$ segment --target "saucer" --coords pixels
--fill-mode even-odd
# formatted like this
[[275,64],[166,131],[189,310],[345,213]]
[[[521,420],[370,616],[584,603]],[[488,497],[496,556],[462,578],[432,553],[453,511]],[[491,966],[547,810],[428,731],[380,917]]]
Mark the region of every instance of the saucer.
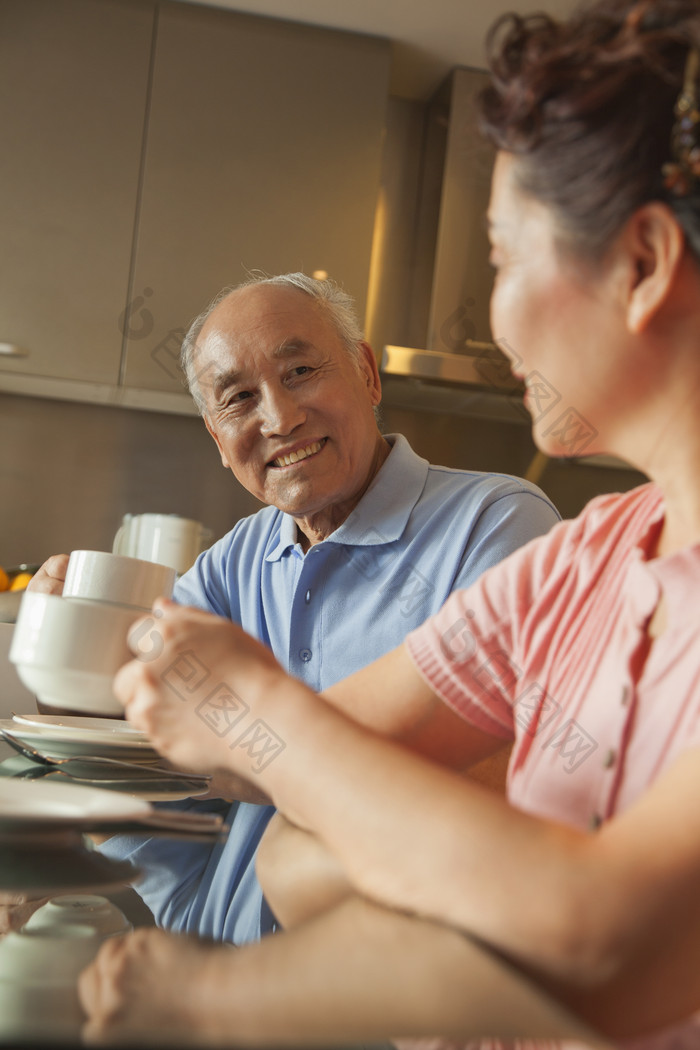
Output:
[[13,713],[12,720],[22,725],[42,729],[50,728],[57,733],[68,732],[73,735],[82,731],[95,732],[119,739],[125,737],[141,740],[147,739],[144,733],[124,720],[85,716],[72,716],[37,714],[27,714],[21,715]]
[[79,755],[89,755],[119,758],[143,762],[156,761],[160,758],[145,735],[125,722],[116,720],[111,724],[109,719],[43,715],[29,716],[16,715],[11,719],[0,720],[0,729],[6,729],[19,740],[51,757],[69,757]]

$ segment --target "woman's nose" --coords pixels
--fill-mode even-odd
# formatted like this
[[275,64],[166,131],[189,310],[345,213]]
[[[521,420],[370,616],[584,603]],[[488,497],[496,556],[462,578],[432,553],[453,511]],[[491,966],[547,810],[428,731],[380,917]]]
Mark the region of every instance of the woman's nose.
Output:
[[295,393],[284,389],[278,389],[273,391],[266,391],[260,402],[261,422],[261,431],[265,436],[282,435],[288,435],[300,424],[306,420],[306,411],[299,402]]

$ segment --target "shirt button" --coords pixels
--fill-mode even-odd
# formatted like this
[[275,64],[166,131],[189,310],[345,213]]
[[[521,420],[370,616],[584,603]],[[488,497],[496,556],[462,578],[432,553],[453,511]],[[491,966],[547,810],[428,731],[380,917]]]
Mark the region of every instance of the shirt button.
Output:
[[305,649],[300,650],[299,656],[303,662],[308,662],[311,660],[312,656],[311,650],[307,648],[303,648]]
[[305,598],[305,603],[309,605],[311,598],[311,591],[310,589],[306,591]]
[[612,767],[615,763],[616,759],[616,753],[614,749],[609,749],[606,754],[604,760],[603,764],[604,768],[608,769]]

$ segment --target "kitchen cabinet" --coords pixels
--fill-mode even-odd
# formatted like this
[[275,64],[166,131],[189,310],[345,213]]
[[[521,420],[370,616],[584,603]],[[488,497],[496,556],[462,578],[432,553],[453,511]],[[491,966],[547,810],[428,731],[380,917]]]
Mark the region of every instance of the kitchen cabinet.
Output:
[[382,134],[388,88],[389,54],[386,41],[170,2],[160,7],[132,297],[139,305],[127,347],[125,382],[138,388],[181,389],[174,358],[183,329],[223,287],[241,282],[252,269],[270,273],[325,270],[356,296],[363,317],[367,289],[375,209],[380,176]]
[[141,157],[155,5],[121,0],[0,0],[0,132],[2,139],[0,175],[0,342],[21,350],[21,356],[0,355],[0,369],[5,372],[109,384],[117,382],[123,338],[119,323],[127,295]]
[[362,317],[367,293],[390,59],[387,41],[182,3],[140,0],[0,0],[0,126],[4,139],[0,176],[0,224],[4,232],[0,289],[0,340],[29,351],[22,357],[0,355],[0,388],[51,395],[50,383],[11,385],[8,377],[67,380],[53,395],[158,407],[157,396],[165,393],[173,406],[188,405],[177,366],[178,345],[188,323],[222,287],[244,279],[248,271],[326,270],[356,296]]

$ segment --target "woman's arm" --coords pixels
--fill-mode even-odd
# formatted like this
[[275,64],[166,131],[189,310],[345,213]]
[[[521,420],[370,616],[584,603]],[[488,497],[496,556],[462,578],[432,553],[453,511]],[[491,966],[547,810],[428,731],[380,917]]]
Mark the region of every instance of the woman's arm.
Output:
[[378,660],[324,691],[323,696],[331,705],[357,723],[381,735],[397,740],[410,750],[456,770],[466,770],[498,753],[500,757],[494,768],[502,772],[491,775],[504,784],[504,749],[511,743],[504,738],[485,733],[472,726],[444,703],[417,673],[412,662],[406,660],[404,647],[400,646]]
[[145,929],[107,943],[79,982],[80,997],[88,1019],[82,1034],[87,1043],[194,1046],[299,1047],[309,1048],[374,1040],[442,1034],[460,1041],[483,1036],[506,1039],[521,1036],[546,1039],[572,1038],[593,1050],[606,1050],[607,1044],[588,1027],[504,960],[447,927],[383,909],[355,897],[295,930],[237,950]]
[[[130,716],[171,760],[184,765],[191,756],[254,779],[293,823],[316,834],[337,859],[356,891],[370,899],[461,928],[490,944],[559,989],[565,989],[617,1034],[641,1032],[693,1011],[700,1000],[700,764],[691,752],[683,758],[631,809],[592,835],[515,810],[497,795],[355,723],[283,673],[267,650],[228,624],[225,645],[216,644],[208,624],[195,625],[179,614],[163,617],[165,663],[131,664],[122,672],[118,690]],[[205,697],[185,704],[168,689],[167,675],[179,645],[195,645],[202,661],[214,667],[246,710],[226,737],[215,736],[200,719]],[[437,700],[403,648],[376,663],[374,685],[370,668],[365,673],[366,695],[385,699],[388,709],[403,703],[414,713],[413,728]],[[476,734],[472,758],[478,757],[479,739]]]
[[[631,809],[592,834],[530,816],[507,805],[500,797],[353,725],[332,726],[333,712],[311,705],[300,720],[309,729],[302,738],[292,736],[291,710],[273,721],[297,753],[270,769],[269,787],[278,807],[297,823],[314,831],[339,861],[356,891],[370,899],[456,926],[503,951],[610,1034],[625,1037],[661,1027],[696,1011],[700,1000],[700,769],[696,751],[686,753]],[[313,785],[303,773],[314,755]]]
[[[267,826],[256,855],[256,872],[266,898],[279,923],[287,930],[334,906],[354,892],[353,888],[339,862],[317,836],[294,825],[278,812]],[[505,786],[505,777],[510,748],[508,747],[473,767],[469,772],[469,778],[503,794]]]
[[289,930],[335,906],[355,892],[339,862],[316,836],[295,826],[278,813],[272,818],[265,831],[256,855],[256,873],[266,899],[276,918],[284,929]]

